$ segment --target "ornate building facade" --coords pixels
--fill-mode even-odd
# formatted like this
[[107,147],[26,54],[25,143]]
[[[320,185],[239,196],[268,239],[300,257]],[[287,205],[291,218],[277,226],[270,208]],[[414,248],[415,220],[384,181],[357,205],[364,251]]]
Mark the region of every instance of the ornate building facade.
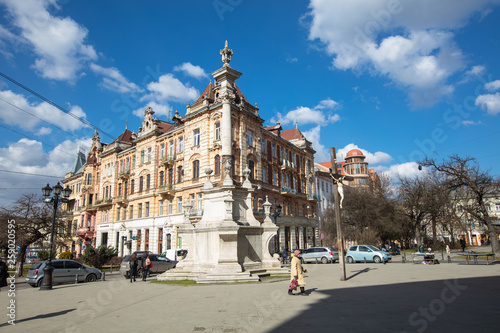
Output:
[[316,184],[314,170],[314,151],[311,144],[298,129],[283,130],[279,123],[265,128],[257,106],[249,103],[234,81],[243,75],[229,66],[232,52],[227,46],[221,52],[225,66],[213,73],[214,83],[209,84],[195,103],[187,106],[184,116],[176,112],[170,122],[157,119],[151,107],[145,110],[142,124],[137,133],[126,130],[111,144],[102,143],[97,132],[94,134],[92,146],[86,162],[78,173],[67,173],[64,183],[74,189],[67,207],[76,225],[76,252],[81,255],[84,245],[98,246],[102,244],[118,248],[120,256],[139,250],[148,250],[159,254],[171,248],[189,248],[195,246],[184,239],[178,229],[186,225],[195,226],[212,207],[206,207],[204,190],[209,182],[215,188],[225,186],[248,187],[248,180],[251,185],[248,211],[260,222],[264,221],[263,205],[267,196],[272,212],[281,211],[274,219],[278,229],[270,252],[283,249],[307,248],[318,244],[318,229]]

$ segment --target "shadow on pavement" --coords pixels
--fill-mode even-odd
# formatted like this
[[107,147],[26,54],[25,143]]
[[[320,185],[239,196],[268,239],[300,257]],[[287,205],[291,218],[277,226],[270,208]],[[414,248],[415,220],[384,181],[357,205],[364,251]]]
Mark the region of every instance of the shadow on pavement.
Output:
[[456,279],[374,286],[323,290],[314,291],[327,297],[319,301],[309,305],[309,309],[299,315],[269,331],[274,333],[289,332],[441,332],[492,332],[498,330],[498,319],[500,315],[500,308],[497,303],[500,298],[500,277],[493,277]]
[[[15,323],[18,324],[22,322],[33,320],[40,319],[50,318],[60,316],[76,310],[76,307],[72,309],[64,310],[62,311],[44,314],[42,314],[28,318],[16,320]],[[6,323],[0,325],[0,327],[8,326],[12,326],[10,324]],[[42,329],[43,325],[41,325]]]
[[373,268],[371,269],[367,267],[367,268],[364,269],[359,271],[356,273],[348,277],[346,277],[346,280],[349,280],[355,277],[360,274],[369,272],[370,270],[374,270],[377,268],[373,269]]

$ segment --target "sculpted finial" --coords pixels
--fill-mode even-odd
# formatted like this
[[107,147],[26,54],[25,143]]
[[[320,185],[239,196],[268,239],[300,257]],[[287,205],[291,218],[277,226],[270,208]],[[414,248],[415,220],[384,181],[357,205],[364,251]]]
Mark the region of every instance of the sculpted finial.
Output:
[[231,56],[233,55],[233,51],[232,50],[228,48],[228,43],[226,39],[225,44],[225,48],[222,50],[220,50],[220,55],[222,56],[222,60],[224,63],[224,67],[230,67],[229,64],[229,63],[231,60]]

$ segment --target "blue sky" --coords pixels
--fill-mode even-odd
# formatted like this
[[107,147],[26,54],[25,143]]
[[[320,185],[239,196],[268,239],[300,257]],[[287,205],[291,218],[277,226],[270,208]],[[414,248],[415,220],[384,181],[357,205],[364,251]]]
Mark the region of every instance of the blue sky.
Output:
[[[266,126],[279,121],[285,129],[297,127],[312,141],[317,152],[316,162],[329,161],[329,147],[336,147],[340,158],[353,148],[359,148],[365,153],[370,166],[395,178],[399,175],[414,176],[418,171],[416,162],[427,155],[441,160],[452,154],[475,157],[483,168],[499,175],[500,95],[500,0],[422,0],[418,1],[374,0],[249,1],[245,0],[185,1],[152,1],[0,0],[0,71],[102,130],[101,141],[109,143],[127,128],[137,132],[145,107],[152,106],[158,118],[169,122],[173,110],[185,114],[185,106],[195,100],[211,80],[210,73],[223,66],[219,53],[227,39],[234,54],[230,65],[244,74],[236,83],[251,103],[257,103]],[[87,150],[93,130],[7,80],[0,77],[0,200],[1,206],[25,193],[36,192],[48,182],[54,184],[58,179],[27,174],[63,176],[70,168],[80,147]]]

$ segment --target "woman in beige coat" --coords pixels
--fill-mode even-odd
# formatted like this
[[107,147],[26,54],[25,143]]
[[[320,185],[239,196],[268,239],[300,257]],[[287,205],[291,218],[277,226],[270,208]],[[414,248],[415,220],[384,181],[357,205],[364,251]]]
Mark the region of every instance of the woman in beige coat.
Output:
[[[295,249],[294,253],[294,257],[292,258],[291,265],[291,280],[295,279],[298,283],[299,288],[300,287],[302,297],[303,296],[308,296],[305,291],[305,284],[306,284],[304,279],[303,274],[307,272],[307,270],[303,268],[301,263],[300,256],[300,251]],[[288,292],[289,295],[294,295],[291,289],[289,289]]]

